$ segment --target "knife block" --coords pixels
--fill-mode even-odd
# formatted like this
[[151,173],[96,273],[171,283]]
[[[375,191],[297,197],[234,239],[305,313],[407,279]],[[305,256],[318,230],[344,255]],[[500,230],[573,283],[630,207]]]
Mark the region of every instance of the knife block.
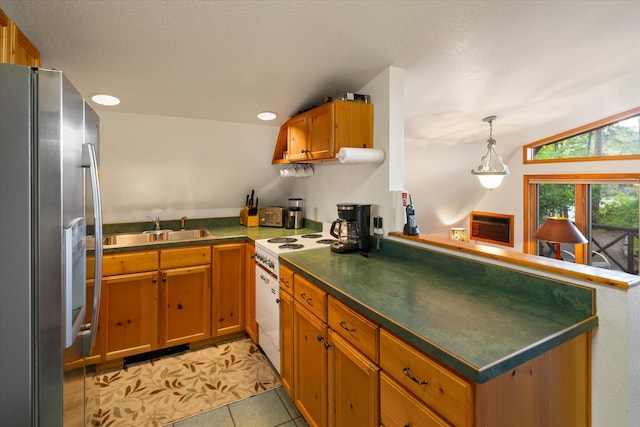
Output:
[[258,215],[251,215],[250,217],[249,213],[248,215],[249,209],[248,207],[244,207],[240,212],[240,224],[249,227],[254,227],[259,225],[259,220]]

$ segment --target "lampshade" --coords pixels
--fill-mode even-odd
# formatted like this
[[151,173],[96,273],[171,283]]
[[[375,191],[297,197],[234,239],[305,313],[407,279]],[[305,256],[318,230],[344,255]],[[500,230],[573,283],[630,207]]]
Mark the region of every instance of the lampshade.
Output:
[[561,259],[561,243],[578,244],[588,243],[588,241],[577,228],[568,218],[560,217],[549,217],[538,229],[533,235],[534,238],[540,240],[550,242],[555,244],[555,258],[559,260]]
[[540,240],[555,243],[564,243],[583,244],[589,242],[573,223],[568,218],[560,217],[549,217],[539,228],[533,235],[534,238]]
[[508,167],[503,161],[502,157],[497,152],[495,148],[496,142],[492,137],[492,123],[496,118],[496,116],[488,116],[483,119],[484,122],[488,122],[490,127],[490,135],[487,141],[487,153],[482,157],[481,162],[477,170],[471,170],[471,173],[477,176],[482,186],[488,189],[493,189],[500,186],[505,176],[507,176],[510,172]]

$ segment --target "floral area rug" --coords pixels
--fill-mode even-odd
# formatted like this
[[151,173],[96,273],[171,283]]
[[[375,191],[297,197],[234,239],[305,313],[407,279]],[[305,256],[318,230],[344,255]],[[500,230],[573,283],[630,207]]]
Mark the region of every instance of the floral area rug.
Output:
[[91,415],[91,426],[161,426],[278,387],[280,383],[278,376],[260,349],[249,338],[236,341],[228,342],[175,356],[147,362],[118,370],[96,373],[93,384],[99,389],[99,410]]

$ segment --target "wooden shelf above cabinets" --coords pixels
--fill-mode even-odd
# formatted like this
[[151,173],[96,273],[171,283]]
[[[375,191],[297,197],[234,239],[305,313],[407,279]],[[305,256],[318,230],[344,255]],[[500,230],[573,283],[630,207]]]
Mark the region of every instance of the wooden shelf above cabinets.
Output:
[[271,164],[303,163],[335,160],[337,154],[341,147],[373,148],[373,105],[359,102],[335,100],[295,116],[281,126]]

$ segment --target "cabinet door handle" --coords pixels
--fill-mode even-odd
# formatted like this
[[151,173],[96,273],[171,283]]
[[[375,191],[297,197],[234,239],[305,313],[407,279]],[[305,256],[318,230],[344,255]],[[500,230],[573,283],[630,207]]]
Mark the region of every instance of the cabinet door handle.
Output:
[[162,279],[163,282],[166,283],[168,279],[167,276],[163,276]]
[[300,293],[301,298],[306,301],[310,301],[313,299],[311,298],[306,296],[306,293],[302,293],[301,295]]
[[151,280],[153,284],[157,283],[157,278],[155,277],[154,276]]
[[419,380],[413,376],[410,372],[410,368],[409,367],[405,367],[403,370],[403,374],[409,378],[416,383],[420,385],[426,385],[428,384],[428,380]]
[[345,321],[341,321],[340,324],[341,327],[348,332],[352,333],[356,331],[356,329],[354,328],[348,328],[346,323]]

